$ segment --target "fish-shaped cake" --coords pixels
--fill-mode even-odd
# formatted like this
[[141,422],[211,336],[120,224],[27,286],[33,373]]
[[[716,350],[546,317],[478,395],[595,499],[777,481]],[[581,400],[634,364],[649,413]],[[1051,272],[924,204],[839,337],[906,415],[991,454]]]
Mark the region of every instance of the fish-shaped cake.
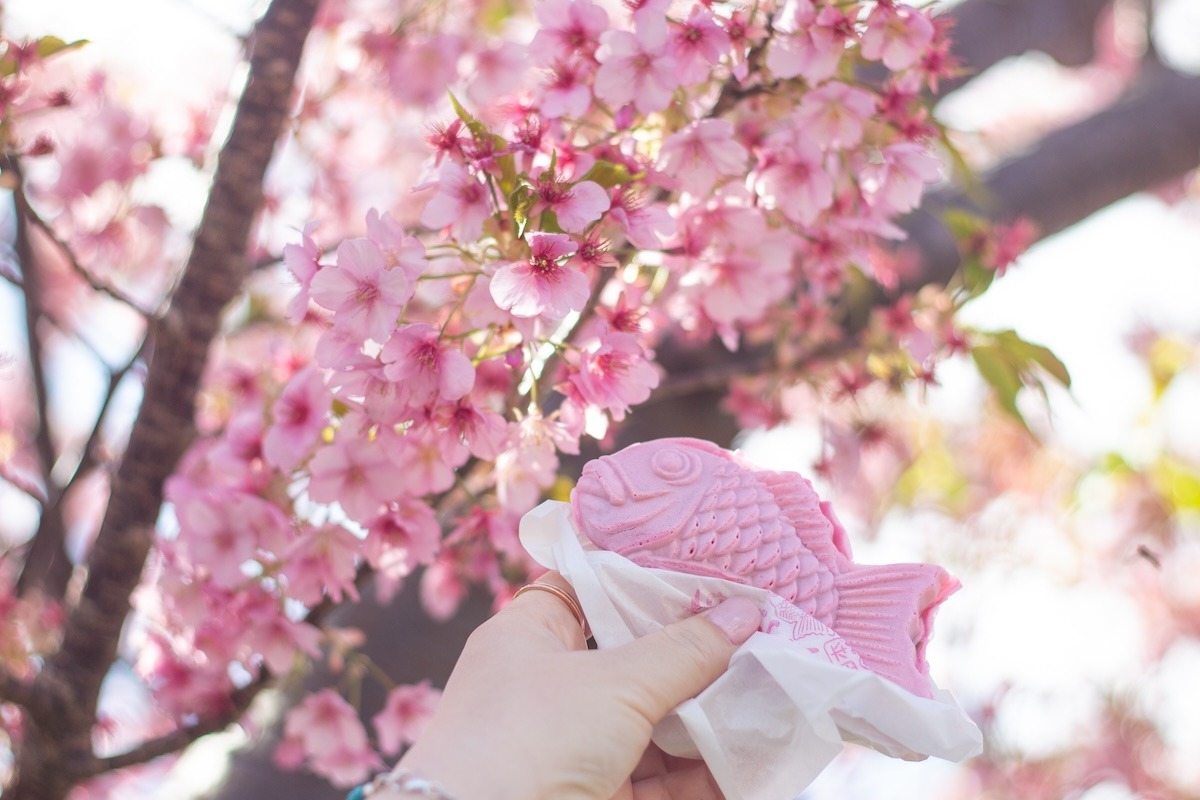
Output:
[[796,473],[758,469],[737,455],[701,439],[675,438],[644,442],[588,463],[571,494],[572,517],[578,530],[600,548],[619,553],[641,566],[719,578],[775,592],[840,635],[869,669],[922,697],[932,697],[925,652],[937,606],[961,585],[943,569],[932,564],[855,565],[844,530],[808,481]]

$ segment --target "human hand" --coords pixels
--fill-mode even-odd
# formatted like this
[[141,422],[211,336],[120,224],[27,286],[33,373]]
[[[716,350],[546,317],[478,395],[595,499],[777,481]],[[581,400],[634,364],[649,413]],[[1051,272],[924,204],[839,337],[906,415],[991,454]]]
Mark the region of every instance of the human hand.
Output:
[[[724,672],[734,651],[757,629],[761,619],[757,606],[743,598],[732,598],[713,609],[618,648],[588,652],[579,623],[565,603],[544,590],[525,593],[471,634],[436,711],[417,744],[401,760],[399,767],[440,783],[456,800],[576,800],[722,800],[705,764],[667,756],[649,743],[653,727],[677,705],[699,693]],[[565,580],[553,573],[538,579],[572,592]]]

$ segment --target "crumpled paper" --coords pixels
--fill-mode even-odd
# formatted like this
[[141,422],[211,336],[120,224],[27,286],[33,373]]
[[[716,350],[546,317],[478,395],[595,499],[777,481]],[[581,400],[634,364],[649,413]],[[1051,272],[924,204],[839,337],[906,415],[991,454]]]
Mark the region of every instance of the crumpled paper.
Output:
[[522,517],[519,540],[537,563],[562,574],[575,590],[599,648],[616,647],[738,595],[754,600],[765,613],[763,631],[757,632],[735,652],[727,672],[697,697],[684,703],[654,729],[653,741],[669,755],[704,759],[727,800],[790,800],[807,787],[841,750],[843,740],[864,744],[891,756],[914,760],[930,755],[958,761],[982,752],[981,732],[947,691],[935,689],[935,700],[921,698],[864,668],[844,641],[828,627],[771,592],[718,579],[640,567],[619,554],[599,549],[574,530],[569,504],[549,500]]

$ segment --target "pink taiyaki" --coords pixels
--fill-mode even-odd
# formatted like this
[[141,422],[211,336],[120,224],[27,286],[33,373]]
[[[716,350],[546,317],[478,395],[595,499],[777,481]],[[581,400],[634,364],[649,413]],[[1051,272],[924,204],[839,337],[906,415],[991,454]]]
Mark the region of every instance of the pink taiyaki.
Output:
[[715,577],[772,591],[832,629],[846,641],[867,668],[924,698],[933,696],[924,655],[936,607],[961,585],[942,568],[930,564],[856,565],[843,528],[806,479],[796,473],[759,470],[735,454],[701,440],[674,437],[637,444],[588,463],[571,495],[572,515],[578,530],[599,547],[621,554],[641,566]]

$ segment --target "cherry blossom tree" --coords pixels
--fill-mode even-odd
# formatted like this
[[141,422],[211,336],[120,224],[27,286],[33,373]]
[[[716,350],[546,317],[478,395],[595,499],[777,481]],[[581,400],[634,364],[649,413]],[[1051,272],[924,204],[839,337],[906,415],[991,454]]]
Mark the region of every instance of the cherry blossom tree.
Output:
[[[55,38],[5,39],[0,64],[4,186],[11,196],[10,243],[0,274],[22,306],[24,352],[0,360],[0,478],[37,510],[29,530],[0,526],[9,544],[0,559],[0,725],[12,758],[1,763],[13,798],[116,796],[135,770],[236,723],[273,729],[260,748],[279,767],[319,776],[325,792],[359,782],[417,737],[466,630],[535,571],[516,541],[516,520],[544,497],[560,496],[586,457],[637,438],[686,433],[728,444],[736,431],[806,415],[824,421],[827,454],[817,467],[835,484],[862,486],[863,453],[897,439],[898,412],[867,414],[869,401],[933,383],[945,358],[969,352],[1020,439],[1029,435],[1015,399],[1023,388],[1070,380],[1054,353],[1011,332],[964,329],[955,315],[1001,276],[1025,246],[1128,194],[1179,179],[1195,165],[1200,136],[1197,78],[1165,68],[1151,48],[1108,65],[1117,90],[1022,154],[972,178],[950,168],[965,160],[929,105],[1001,58],[1037,48],[1070,65],[1093,63],[1112,16],[1109,2],[1007,4],[970,0],[944,13],[891,0],[605,4],[588,0],[401,4],[274,0],[245,39],[245,77],[224,120],[215,105],[175,121],[138,117],[99,75],[72,71],[85,45]],[[208,181],[207,203],[195,228],[178,224],[146,190],[152,170],[181,161]],[[83,350],[102,368],[107,389],[83,426],[60,411],[68,352]],[[111,688],[123,675],[150,709],[131,722],[119,720]],[[294,698],[278,725],[252,704],[270,691]],[[233,795],[261,794],[235,772],[226,788]]]

